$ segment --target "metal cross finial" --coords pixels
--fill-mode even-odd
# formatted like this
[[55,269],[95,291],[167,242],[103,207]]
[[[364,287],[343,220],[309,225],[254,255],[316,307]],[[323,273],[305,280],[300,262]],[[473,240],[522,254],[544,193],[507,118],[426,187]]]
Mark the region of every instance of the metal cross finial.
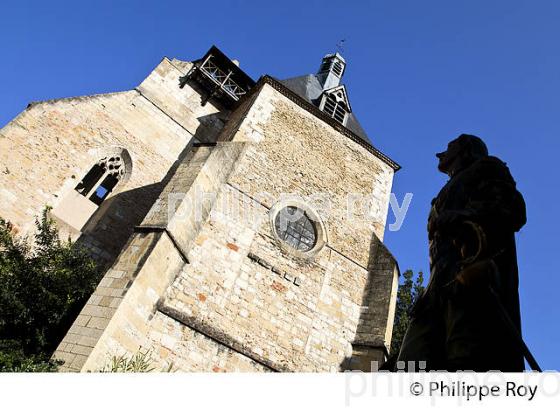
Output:
[[346,40],[345,39],[341,39],[336,45],[336,47],[340,54],[342,54],[344,51],[343,47]]

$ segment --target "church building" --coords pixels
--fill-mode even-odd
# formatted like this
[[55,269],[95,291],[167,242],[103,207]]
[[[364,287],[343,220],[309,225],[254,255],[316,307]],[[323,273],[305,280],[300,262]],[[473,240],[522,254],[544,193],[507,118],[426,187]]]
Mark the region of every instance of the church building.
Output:
[[316,73],[282,80],[266,75],[255,81],[214,45],[201,57],[191,62],[164,58],[140,85],[128,91],[32,103],[0,131],[0,214],[22,234],[33,233],[35,219],[47,205],[63,237],[69,237],[87,248],[103,271],[103,277],[53,355],[63,362],[62,371],[99,371],[114,358],[148,351],[155,368],[185,371],[317,372],[372,369],[372,362],[382,363],[389,353],[398,285],[398,265],[383,243],[393,177],[400,166],[373,146],[353,111],[343,79],[348,64],[339,53],[325,55]]

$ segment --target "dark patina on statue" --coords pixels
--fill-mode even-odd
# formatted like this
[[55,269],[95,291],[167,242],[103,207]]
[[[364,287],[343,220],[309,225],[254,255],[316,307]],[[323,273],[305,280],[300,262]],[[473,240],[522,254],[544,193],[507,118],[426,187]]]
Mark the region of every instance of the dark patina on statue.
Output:
[[524,347],[521,337],[517,260],[514,234],[526,223],[525,203],[506,164],[496,157],[489,156],[485,143],[476,136],[463,134],[449,143],[446,151],[436,155],[439,160],[438,169],[450,178],[433,201],[428,221],[430,265],[430,281],[411,312],[411,320],[397,360],[402,363],[414,362],[418,371],[418,362],[425,362],[426,370],[524,371]]

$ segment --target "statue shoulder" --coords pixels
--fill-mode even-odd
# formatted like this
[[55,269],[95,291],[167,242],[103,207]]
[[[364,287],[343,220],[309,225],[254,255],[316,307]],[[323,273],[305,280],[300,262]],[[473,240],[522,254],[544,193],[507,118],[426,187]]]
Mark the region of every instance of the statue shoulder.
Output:
[[500,159],[494,156],[487,156],[476,161],[471,167],[471,172],[480,178],[487,179],[501,180],[506,181],[515,185],[515,182],[506,163]]

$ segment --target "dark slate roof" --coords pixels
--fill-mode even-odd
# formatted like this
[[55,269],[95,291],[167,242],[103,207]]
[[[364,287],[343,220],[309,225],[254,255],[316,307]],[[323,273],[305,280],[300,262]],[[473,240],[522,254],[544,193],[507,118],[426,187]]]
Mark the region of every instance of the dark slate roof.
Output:
[[[318,106],[320,97],[324,91],[316,75],[312,74],[296,77],[278,81],[280,82],[298,95],[314,105]],[[371,143],[366,133],[361,126],[355,115],[350,113],[347,120],[346,127],[347,128],[359,137],[366,142]]]

